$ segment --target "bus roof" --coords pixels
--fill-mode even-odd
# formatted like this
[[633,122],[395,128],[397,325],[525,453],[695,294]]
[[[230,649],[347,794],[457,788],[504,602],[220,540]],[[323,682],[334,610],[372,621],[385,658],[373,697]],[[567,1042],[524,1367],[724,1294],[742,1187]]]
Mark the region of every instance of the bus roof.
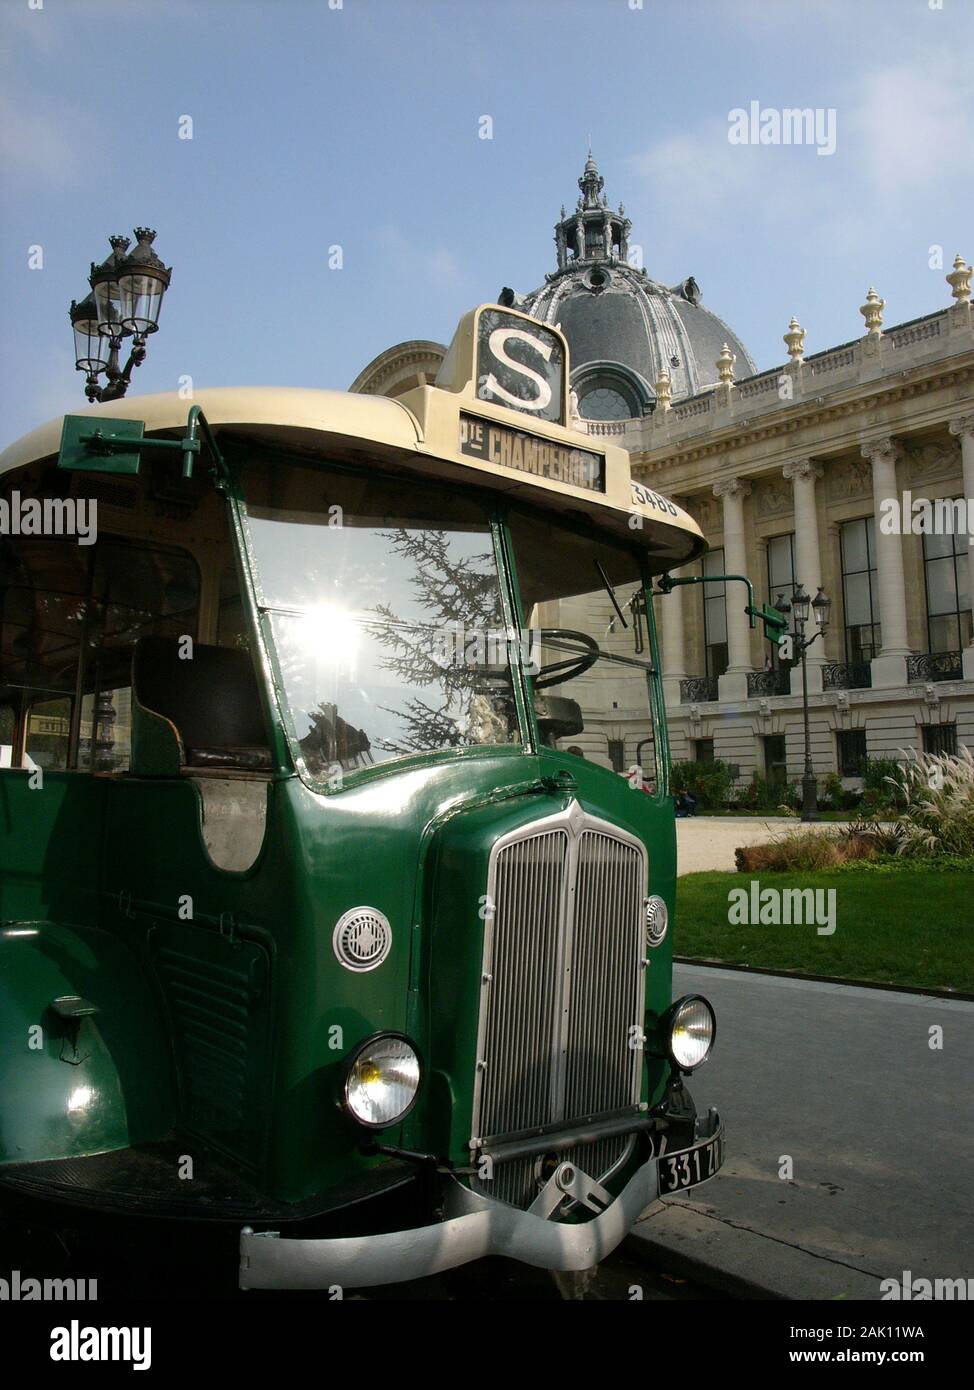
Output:
[[[146,434],[184,429],[191,404],[198,405],[216,434],[245,437],[268,446],[299,449],[305,456],[377,458],[383,466],[502,492],[556,514],[581,516],[598,530],[621,537],[645,550],[655,573],[683,565],[707,547],[697,523],[681,507],[632,479],[628,451],[569,427],[567,345],[559,331],[501,306],[479,306],[462,320],[436,385],[420,387],[395,399],[320,389],[253,387],[195,391],[191,402],[175,393],[131,397],[79,409],[78,416],[108,423],[113,419],[142,421]],[[0,474],[59,453],[64,417],[58,417],[9,446],[0,457]]]

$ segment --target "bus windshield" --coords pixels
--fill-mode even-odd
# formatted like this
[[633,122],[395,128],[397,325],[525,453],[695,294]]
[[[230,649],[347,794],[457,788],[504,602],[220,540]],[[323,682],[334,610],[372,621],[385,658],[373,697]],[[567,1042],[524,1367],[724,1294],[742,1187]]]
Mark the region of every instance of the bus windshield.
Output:
[[567,525],[513,512],[509,524],[526,630],[521,644],[531,650],[539,725],[544,742],[628,774],[639,767],[641,784],[652,790],[657,781],[651,705],[651,656],[639,558],[626,546],[585,535]]
[[255,462],[244,468],[247,523],[257,571],[258,602],[269,621],[294,730],[306,768],[313,778],[330,781],[342,772],[409,755],[481,745],[507,745],[519,743],[499,576],[489,518],[471,499],[415,478],[400,480],[282,462]]

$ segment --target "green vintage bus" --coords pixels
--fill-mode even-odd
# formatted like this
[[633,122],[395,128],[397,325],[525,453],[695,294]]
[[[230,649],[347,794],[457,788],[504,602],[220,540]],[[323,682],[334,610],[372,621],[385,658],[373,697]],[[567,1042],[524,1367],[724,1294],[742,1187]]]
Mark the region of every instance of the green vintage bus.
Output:
[[704,551],[700,529],[678,506],[631,480],[627,452],[572,426],[567,343],[558,331],[499,305],[482,305],[462,320],[436,383],[390,399],[319,390],[229,389],[111,401],[41,427],[0,456],[0,1109],[0,1203],[26,1197],[101,1212],[231,1223],[242,1288],[364,1287],[414,1278],[495,1253],[563,1272],[589,1269],[614,1248],[656,1196],[707,1180],[722,1164],[723,1130],[715,1109],[699,1115],[684,1080],[710,1054],[715,1014],[702,997],[670,998],[675,832],[651,581]]

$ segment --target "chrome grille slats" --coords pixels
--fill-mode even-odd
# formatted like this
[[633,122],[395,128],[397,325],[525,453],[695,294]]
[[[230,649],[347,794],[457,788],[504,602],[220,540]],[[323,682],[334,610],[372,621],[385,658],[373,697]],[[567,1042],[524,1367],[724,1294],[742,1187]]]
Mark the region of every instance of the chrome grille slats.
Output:
[[557,998],[551,984],[557,953],[569,836],[563,831],[549,831],[514,844],[498,856],[493,897],[494,913],[491,930],[493,948],[484,970],[493,977],[488,989],[490,1003],[480,1059],[490,1059],[482,1077],[482,1114],[489,1119],[491,1134],[511,1133],[537,1123],[536,1116],[550,1112],[551,1066],[536,1064],[539,1058],[549,1059]]
[[[566,811],[500,839],[492,854],[487,886],[495,911],[485,925],[484,978],[474,1093],[473,1140],[495,1140],[546,1125],[558,1126],[638,1104],[641,1052],[629,1046],[630,1029],[642,1023],[643,953],[642,903],[647,887],[646,848],[632,836],[583,813],[575,802]],[[520,1206],[529,1205],[536,1192],[536,1157],[497,1164],[490,1180],[473,1184],[484,1193]],[[613,1137],[564,1153],[597,1179],[610,1175],[633,1147],[630,1137]]]
[[585,830],[579,839],[577,880],[573,935],[573,974],[587,987],[572,989],[569,1023],[565,1107],[568,1117],[621,1108],[633,1100],[640,1058],[638,1050],[630,1047],[630,1028],[641,1023],[642,897],[642,857],[636,848],[599,832]]

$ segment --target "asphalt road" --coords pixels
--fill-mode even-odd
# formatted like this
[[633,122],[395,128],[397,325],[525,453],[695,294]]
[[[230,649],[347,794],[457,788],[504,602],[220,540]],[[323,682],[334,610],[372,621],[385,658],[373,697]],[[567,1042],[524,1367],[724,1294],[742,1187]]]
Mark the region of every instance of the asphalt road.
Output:
[[[881,1298],[880,1281],[910,1271],[913,1278],[974,1279],[974,1102],[974,1003],[685,965],[675,969],[674,993],[701,992],[716,1005],[719,1038],[713,1056],[690,1082],[698,1110],[716,1103],[727,1128],[727,1155],[721,1176],[686,1197],[660,1205],[638,1229],[664,1256],[668,1251],[785,1297]],[[931,1029],[943,1029],[942,1049],[931,1048]]]

